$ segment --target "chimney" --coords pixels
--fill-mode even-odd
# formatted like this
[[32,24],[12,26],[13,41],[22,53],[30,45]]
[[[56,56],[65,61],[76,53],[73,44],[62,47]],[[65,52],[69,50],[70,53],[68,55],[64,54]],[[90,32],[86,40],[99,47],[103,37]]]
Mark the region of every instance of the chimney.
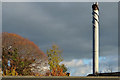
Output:
[[99,9],[97,1],[96,4],[95,2],[92,6],[92,8],[93,14],[92,12],[93,18],[93,23],[92,21],[93,25],[93,74],[97,74],[99,71]]

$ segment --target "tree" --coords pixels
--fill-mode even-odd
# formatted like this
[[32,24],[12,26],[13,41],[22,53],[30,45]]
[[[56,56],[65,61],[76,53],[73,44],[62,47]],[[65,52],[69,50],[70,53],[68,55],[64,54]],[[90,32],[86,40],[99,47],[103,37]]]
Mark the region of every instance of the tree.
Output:
[[62,68],[63,72],[65,72],[69,69],[63,64],[61,64],[60,67]]
[[2,47],[4,47],[6,49],[12,48],[11,49],[13,48],[14,50],[16,48],[18,52],[19,55],[23,57],[28,57],[29,60],[32,56],[33,57],[36,59],[41,58],[42,59],[47,57],[38,47],[37,45],[36,45],[31,41],[16,34],[12,33],[3,32],[2,35]]
[[59,50],[57,45],[52,45],[52,49],[48,50],[47,49],[48,61],[49,59],[48,63],[50,66],[50,70],[51,70],[59,65],[60,62],[64,60],[62,59],[61,55],[61,51]]
[[[63,65],[65,64],[60,65],[60,62],[64,61],[63,60],[62,56],[61,58],[61,52],[63,51],[59,50],[59,47],[58,46],[54,44],[53,46],[52,44],[52,49],[47,50],[48,59],[48,63],[50,67],[50,72],[52,76],[66,76],[66,74],[67,68]],[[63,72],[63,70],[64,70],[64,71]]]
[[[8,51],[8,52],[3,48],[2,63],[3,63],[2,66],[3,71],[3,75],[10,75],[8,76],[12,75],[10,76],[21,75],[30,75],[34,72],[31,71],[30,64],[31,64],[35,61],[33,60],[35,59],[27,60],[27,58],[23,58],[23,59],[18,56],[17,49],[11,50]],[[10,67],[7,63],[9,58],[10,62]]]
[[51,75],[54,76],[67,76],[67,73],[65,72],[63,72],[63,70],[60,66],[59,64],[56,68],[55,66],[51,72]]
[[[37,45],[36,45],[31,41],[20,36],[16,34],[12,33],[3,32],[2,35],[2,59],[3,57],[2,62],[3,68],[2,68],[3,70],[1,71],[6,71],[7,67],[8,60],[10,60],[11,64],[11,66],[16,67],[16,71],[20,72],[17,74],[20,75],[18,74],[24,75],[29,75],[27,74],[31,73],[30,68],[28,65],[30,65],[32,69],[32,66],[33,68],[32,64],[43,63],[47,63],[47,56],[41,51]],[[40,70],[40,72],[38,68],[35,68],[37,72],[36,73],[42,72],[41,73],[42,75],[43,71],[46,72],[42,69]],[[40,65],[37,66],[41,66],[41,68],[45,66],[47,65],[44,65],[42,66]],[[37,62],[39,61],[41,60],[41,62]]]

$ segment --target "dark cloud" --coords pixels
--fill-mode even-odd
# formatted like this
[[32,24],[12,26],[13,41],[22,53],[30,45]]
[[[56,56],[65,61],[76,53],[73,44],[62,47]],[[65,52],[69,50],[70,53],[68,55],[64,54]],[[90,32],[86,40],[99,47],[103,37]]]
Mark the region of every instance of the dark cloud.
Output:
[[[4,2],[3,5],[2,17],[3,27],[3,32],[9,32],[18,34],[32,41],[37,45],[45,52],[46,52],[47,48],[48,48],[54,43],[58,44],[63,51],[63,55],[65,60],[76,59],[88,59],[92,58],[92,11],[91,7],[92,3],[85,3],[81,2],[75,3],[32,3],[28,2],[24,3],[21,2],[17,3],[13,2],[9,3]],[[117,48],[118,48],[117,43],[118,45],[118,12],[117,3],[99,3],[100,9],[100,56],[118,55]]]

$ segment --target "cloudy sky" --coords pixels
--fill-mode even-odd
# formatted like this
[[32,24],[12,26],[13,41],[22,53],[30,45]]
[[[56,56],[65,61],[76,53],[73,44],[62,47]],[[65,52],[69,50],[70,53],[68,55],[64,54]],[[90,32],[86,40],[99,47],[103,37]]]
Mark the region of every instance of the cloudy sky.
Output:
[[[46,53],[46,50],[51,47],[54,43],[58,45],[63,52],[62,55],[64,59],[63,63],[68,67],[68,70],[71,74],[71,76],[84,76],[90,73],[92,73],[92,9],[91,7],[93,3],[89,2],[78,2],[74,3],[66,2],[67,3],[57,2],[53,3],[47,2],[46,3],[42,2],[5,2],[3,3],[2,4],[2,31],[5,32],[14,33],[18,34],[23,37],[27,38],[35,43],[40,49]],[[99,3],[100,13],[100,68],[99,72],[105,72],[109,67],[108,68],[109,64],[113,71],[118,71],[118,4],[117,2],[105,3],[101,2]]]

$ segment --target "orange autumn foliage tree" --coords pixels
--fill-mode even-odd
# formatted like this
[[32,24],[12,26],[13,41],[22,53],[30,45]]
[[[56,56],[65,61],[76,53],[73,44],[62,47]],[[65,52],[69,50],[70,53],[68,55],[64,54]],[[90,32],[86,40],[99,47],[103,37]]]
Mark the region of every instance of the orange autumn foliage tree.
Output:
[[7,48],[5,49],[9,49],[11,47],[12,48],[16,48],[18,50],[19,56],[26,57],[29,59],[32,57],[34,57],[36,59],[37,58],[41,58],[41,59],[46,57],[46,55],[41,51],[37,45],[36,45],[31,41],[16,34],[12,33],[3,32],[2,35],[2,47]]
[[59,66],[55,67],[54,67],[51,72],[51,75],[54,76],[67,76],[66,72],[63,72],[63,68],[62,68]]
[[[34,62],[34,64],[36,60],[42,60],[44,62],[47,58],[47,57],[33,42],[28,40],[29,39],[26,39],[16,34],[4,32],[2,34],[2,51],[3,49],[2,54],[2,71],[4,71],[4,75],[6,74],[6,70],[8,70],[7,67],[8,69],[7,63],[8,65],[8,60],[10,60],[11,67],[16,68],[15,70],[17,71],[18,75],[34,75],[36,74],[32,73],[30,67],[28,66]],[[11,70],[10,68],[9,70]]]

